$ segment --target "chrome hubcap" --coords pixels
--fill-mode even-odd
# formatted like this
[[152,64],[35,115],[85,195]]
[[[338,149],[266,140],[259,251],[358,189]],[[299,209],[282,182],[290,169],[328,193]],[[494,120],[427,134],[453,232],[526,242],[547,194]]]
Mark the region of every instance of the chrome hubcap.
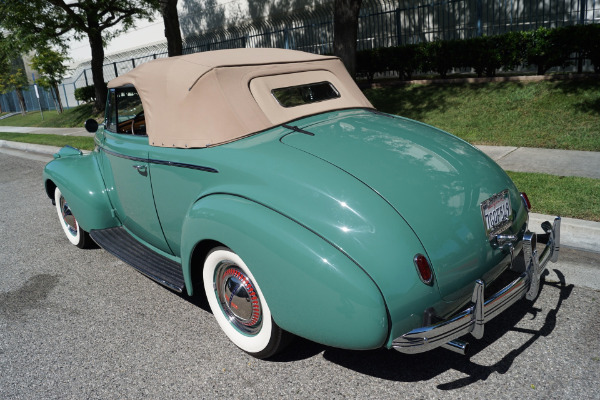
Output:
[[262,324],[262,311],[258,294],[253,283],[245,273],[234,264],[229,262],[222,262],[217,268],[215,274],[215,291],[223,311],[229,319],[231,324],[243,333],[251,335],[255,334],[259,331]]
[[67,227],[69,231],[73,236],[77,236],[77,225],[76,220],[71,211],[65,198],[61,195],[60,202],[60,208],[63,220]]

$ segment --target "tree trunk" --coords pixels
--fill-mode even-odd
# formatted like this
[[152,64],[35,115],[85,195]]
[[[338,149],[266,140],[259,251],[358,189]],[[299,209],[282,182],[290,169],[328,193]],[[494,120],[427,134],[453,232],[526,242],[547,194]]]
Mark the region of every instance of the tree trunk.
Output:
[[88,33],[88,37],[91,49],[92,58],[91,61],[91,67],[95,92],[94,112],[104,112],[107,95],[107,87],[104,81],[103,69],[104,53],[101,31],[97,29],[91,29]]
[[58,113],[63,113],[64,111],[60,95],[59,93],[58,84],[56,84],[52,86],[53,94],[54,92],[55,100],[56,104]]
[[26,114],[26,105],[22,89],[18,88],[16,88],[16,92],[19,104],[20,104],[21,110],[21,114],[24,115]]
[[334,55],[339,56],[346,68],[352,77],[355,78],[356,68],[357,35],[358,25],[358,17],[362,0],[334,0]]
[[182,55],[182,41],[177,10],[177,4],[178,0],[160,0],[160,8],[165,28],[164,33],[167,40],[168,50],[168,57]]

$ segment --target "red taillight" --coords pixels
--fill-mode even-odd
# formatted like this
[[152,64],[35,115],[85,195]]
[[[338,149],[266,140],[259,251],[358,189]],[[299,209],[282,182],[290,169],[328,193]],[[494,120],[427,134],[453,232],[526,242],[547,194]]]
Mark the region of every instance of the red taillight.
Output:
[[421,254],[417,254],[414,258],[414,263],[420,278],[425,284],[430,285],[432,284],[433,276],[432,270],[426,257]]
[[531,209],[531,204],[525,192],[521,192],[521,197],[527,209],[527,211],[530,211]]

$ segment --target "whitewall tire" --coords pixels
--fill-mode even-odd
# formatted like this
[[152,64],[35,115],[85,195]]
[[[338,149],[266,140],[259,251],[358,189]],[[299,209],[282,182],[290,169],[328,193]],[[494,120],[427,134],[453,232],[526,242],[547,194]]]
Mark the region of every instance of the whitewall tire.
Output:
[[68,240],[74,245],[80,248],[84,248],[88,247],[91,241],[87,232],[81,229],[66,200],[57,186],[54,195],[55,204],[60,224]]
[[273,321],[269,307],[257,282],[250,270],[239,256],[228,249],[221,247],[210,252],[204,263],[203,278],[205,292],[212,312],[220,327],[232,342],[241,349],[253,356],[259,358],[267,358],[279,352],[287,343],[287,334]]

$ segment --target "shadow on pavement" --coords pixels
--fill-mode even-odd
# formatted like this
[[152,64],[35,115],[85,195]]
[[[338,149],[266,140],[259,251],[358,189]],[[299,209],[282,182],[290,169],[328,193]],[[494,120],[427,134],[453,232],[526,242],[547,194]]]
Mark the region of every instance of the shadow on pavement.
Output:
[[[530,314],[532,320],[539,317],[541,310],[535,307],[535,303],[523,301],[513,305],[510,312],[506,312],[487,324],[484,338],[480,340],[470,340],[470,355],[464,357],[444,349],[438,349],[425,353],[414,355],[405,355],[392,350],[382,349],[367,351],[354,351],[332,348],[301,339],[297,339],[286,352],[270,360],[277,362],[290,362],[308,358],[322,352],[324,358],[334,363],[362,374],[393,381],[414,382],[428,380],[450,369],[461,372],[467,376],[455,381],[438,385],[439,390],[451,390],[461,388],[486,379],[493,373],[503,374],[509,371],[515,360],[540,338],[549,335],[555,328],[557,314],[563,303],[570,295],[575,286],[566,284],[564,275],[559,270],[554,270],[559,279],[557,283],[544,282],[543,286],[553,287],[559,290],[559,297],[555,307],[547,313],[543,326],[539,330],[523,329],[515,326]],[[508,331],[520,332],[531,337],[519,347],[514,349],[493,365],[484,366],[470,360],[470,356],[475,355],[503,336]]]
[[[555,329],[557,314],[563,303],[571,294],[574,284],[566,285],[565,276],[559,271],[554,269],[559,281],[555,283],[542,281],[542,290],[546,287],[554,287],[560,292],[556,304],[546,315],[543,326],[537,330],[518,328],[517,324],[529,315],[531,320],[538,319],[542,310],[535,307],[535,303],[524,300],[512,306],[509,312],[505,312],[486,325],[484,339],[476,340],[467,335],[466,340],[470,342],[469,356],[461,356],[446,349],[437,349],[429,352],[413,355],[402,354],[393,350],[381,349],[366,351],[343,350],[326,346],[301,338],[295,338],[286,351],[271,358],[266,362],[292,362],[307,359],[322,353],[326,360],[359,373],[387,380],[407,382],[416,382],[428,380],[452,368],[468,376],[457,380],[439,385],[437,389],[444,390],[458,389],[486,379],[494,373],[504,374],[509,371],[515,360],[540,338],[548,335]],[[530,335],[529,339],[520,346],[514,349],[493,365],[487,366],[471,361],[470,357],[477,354],[502,337],[509,331]],[[183,298],[210,313],[210,308],[203,293],[192,298],[179,294]]]

